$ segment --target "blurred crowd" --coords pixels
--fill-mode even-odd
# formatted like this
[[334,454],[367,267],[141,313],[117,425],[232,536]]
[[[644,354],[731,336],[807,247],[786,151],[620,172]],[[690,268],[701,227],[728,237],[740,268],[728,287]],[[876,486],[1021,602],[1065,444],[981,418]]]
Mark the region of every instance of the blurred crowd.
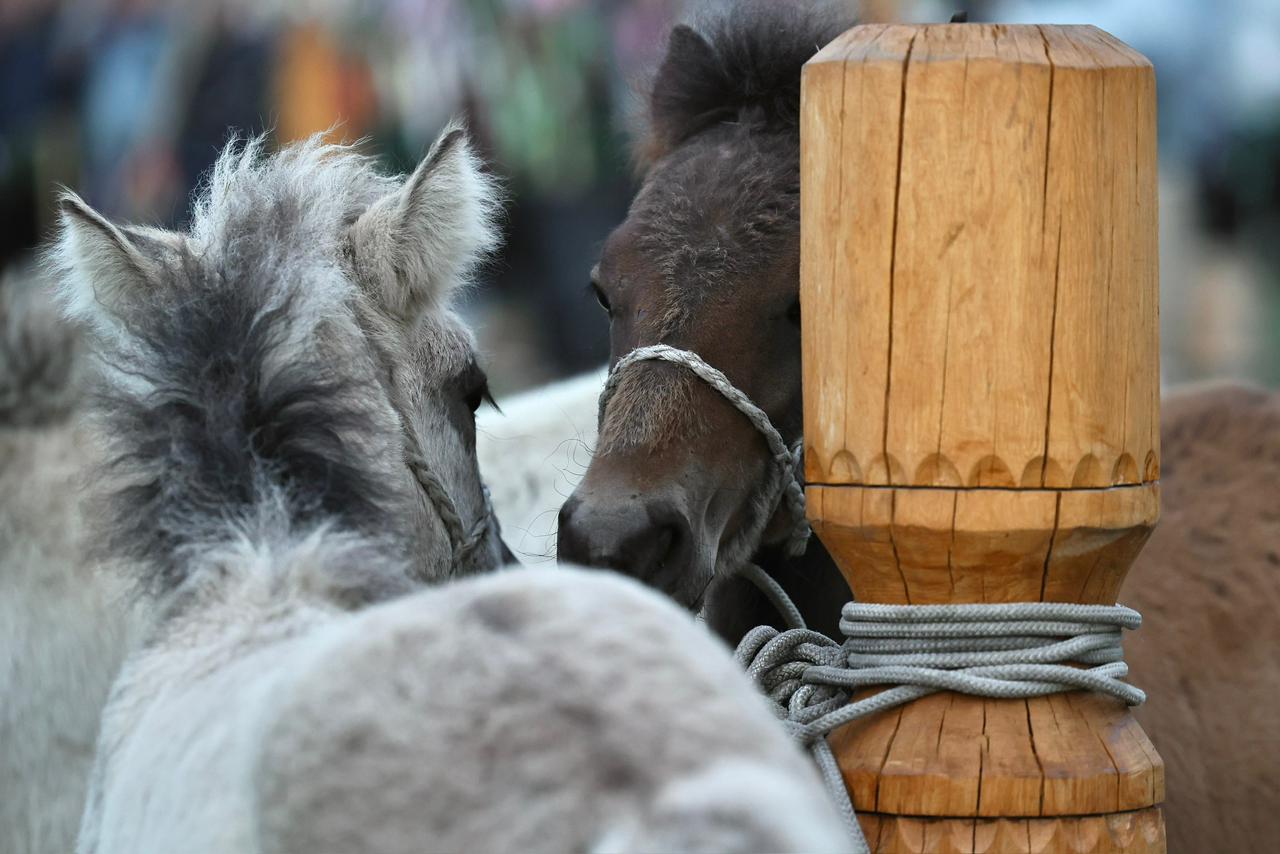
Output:
[[[610,227],[621,220],[634,187],[626,136],[640,103],[637,82],[661,55],[665,34],[686,8],[727,0],[97,0],[2,0],[0,16],[0,269],[24,262],[51,226],[53,186],[65,183],[112,217],[163,225],[182,225],[190,194],[230,134],[272,131],[280,143],[322,131],[337,139],[361,139],[393,169],[409,169],[449,116],[463,114],[511,197],[506,245],[468,309],[490,354],[500,392],[599,365],[607,351],[607,330],[585,290],[588,272]],[[956,8],[968,8],[971,20],[1095,22],[1154,58],[1160,78],[1165,375],[1170,380],[1229,373],[1280,383],[1280,67],[1280,4],[1269,0],[1227,0],[1209,5],[1187,0],[917,0],[851,0],[868,19],[946,20]]]
[[[490,267],[479,320],[502,346],[537,354],[515,353],[502,377],[518,386],[598,365],[605,357],[607,334],[585,293],[588,271],[608,226],[621,219],[632,190],[625,135],[636,100],[634,82],[656,59],[679,5],[675,0],[588,2],[584,0],[213,0],[5,0],[0,11],[0,267],[21,261],[51,226],[53,187],[59,183],[76,188],[89,202],[114,218],[164,225],[182,225],[190,194],[231,134],[271,131],[280,144],[321,131],[341,140],[362,140],[393,169],[409,169],[449,117],[464,114],[482,150],[504,180],[512,203],[505,254]],[[486,310],[494,304],[510,304],[507,311]]]

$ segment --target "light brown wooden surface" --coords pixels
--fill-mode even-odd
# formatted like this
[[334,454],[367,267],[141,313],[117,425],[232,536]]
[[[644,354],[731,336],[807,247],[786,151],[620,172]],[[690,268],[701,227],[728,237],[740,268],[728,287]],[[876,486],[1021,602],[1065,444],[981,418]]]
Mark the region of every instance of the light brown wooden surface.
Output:
[[805,68],[802,128],[802,291],[804,336],[822,345],[805,349],[806,478],[810,483],[837,484],[1038,487],[1099,487],[1150,481],[1158,478],[1158,297],[1154,75],[1147,60],[1096,28],[975,25],[877,25],[854,28],[821,51]]
[[995,700],[940,693],[833,733],[830,740],[858,811],[921,816],[1042,817],[1099,814],[1157,806],[1164,797],[1163,764],[1132,715],[1117,701],[1080,692],[1030,700]]
[[[1159,416],[1154,77],[1146,59],[1096,28],[971,25],[856,27],[822,50],[806,67],[802,91],[802,282],[807,496],[810,519],[860,601],[905,604],[1048,601],[1112,604],[1159,516]],[[942,693],[846,726],[829,737],[857,808],[875,832],[874,851],[1163,851],[1163,764],[1127,708],[1108,698],[1077,692],[1032,700],[989,700]]]
[[1128,568],[1156,525],[1159,513],[1159,484],[1092,490],[942,489],[807,486],[808,510],[814,529],[832,555],[859,601],[907,604],[986,602],[1055,601],[1114,604]]
[[1069,852],[1077,854],[1158,854],[1165,851],[1164,815],[1157,808],[1098,816],[1015,821],[1004,819],[945,819],[890,816],[864,812],[858,817],[874,854],[1047,854],[1051,852]]

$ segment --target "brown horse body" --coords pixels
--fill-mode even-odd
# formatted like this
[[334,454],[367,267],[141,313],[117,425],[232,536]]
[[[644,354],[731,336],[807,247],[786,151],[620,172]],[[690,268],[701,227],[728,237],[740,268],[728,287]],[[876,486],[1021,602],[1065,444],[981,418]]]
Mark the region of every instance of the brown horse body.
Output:
[[1144,613],[1144,626],[1125,642],[1133,682],[1147,691],[1149,700],[1135,712],[1166,763],[1166,818],[1170,852],[1272,851],[1280,840],[1280,764],[1277,760],[1280,743],[1280,663],[1274,652],[1280,645],[1280,412],[1280,394],[1234,385],[1177,391],[1162,400],[1162,520],[1136,562],[1125,587],[1126,603]]
[[[801,431],[798,315],[799,173],[798,127],[800,67],[810,55],[851,23],[779,4],[746,4],[699,30],[677,26],[650,95],[650,126],[639,151],[645,179],[627,219],[608,240],[592,281],[611,320],[612,362],[639,346],[662,343],[698,352],[762,407],[789,444]],[[1280,665],[1272,656],[1280,635],[1280,395],[1228,385],[1173,394],[1165,401],[1163,463],[1164,519],[1134,568],[1125,596],[1148,620],[1128,644],[1133,679],[1151,698],[1138,714],[1167,764],[1167,834],[1172,851],[1260,851],[1280,840],[1280,771],[1274,758],[1280,739]],[[705,614],[709,623],[731,643],[751,626],[779,620],[756,590],[730,573],[747,558],[761,564],[795,599],[812,626],[831,634],[849,589],[816,539],[801,559],[785,557],[786,518],[760,502],[757,488],[771,465],[764,441],[740,414],[678,366],[642,362],[622,376],[601,425],[595,460],[560,514],[560,558],[630,573]]]

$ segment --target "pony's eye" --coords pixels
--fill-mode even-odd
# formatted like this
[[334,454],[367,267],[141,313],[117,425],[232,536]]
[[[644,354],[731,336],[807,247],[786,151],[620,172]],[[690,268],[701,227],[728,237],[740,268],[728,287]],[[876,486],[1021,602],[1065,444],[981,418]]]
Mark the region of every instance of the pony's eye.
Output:
[[801,322],[801,305],[798,296],[789,307],[787,311],[787,320],[798,327]]
[[486,381],[486,383],[469,393],[466,401],[468,406],[472,413],[477,412],[483,402],[487,402],[496,407],[496,403],[493,399]]
[[607,314],[611,315],[612,311],[610,303],[604,292],[594,280],[589,283],[589,288],[597,301]]
[[487,402],[496,409],[497,405],[492,396],[488,384],[487,375],[476,365],[471,372],[468,381],[466,394],[464,399],[472,414],[477,412],[482,403]]

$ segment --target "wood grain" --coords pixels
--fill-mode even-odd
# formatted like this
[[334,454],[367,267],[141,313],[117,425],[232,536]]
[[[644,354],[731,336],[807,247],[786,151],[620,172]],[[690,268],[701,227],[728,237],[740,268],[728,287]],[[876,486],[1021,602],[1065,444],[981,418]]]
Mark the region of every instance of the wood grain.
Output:
[[941,693],[928,696],[903,708],[844,726],[829,737],[856,809],[893,814],[929,816],[1037,817],[1105,813],[1157,806],[1164,798],[1164,768],[1149,740],[1127,709],[1112,699],[1079,693],[1026,700],[994,700]]
[[1157,808],[1100,816],[1082,816],[1013,821],[1005,819],[941,819],[862,813],[858,817],[874,854],[1047,854],[1052,851],[1079,854],[1160,854],[1165,851],[1165,832],[1163,815]]
[[977,25],[855,27],[813,58],[804,71],[802,134],[802,297],[805,352],[806,479],[811,483],[926,486],[1097,487],[1148,482],[1158,478],[1158,297],[1154,76],[1148,61],[1096,28]]
[[1127,571],[1154,528],[1159,516],[1159,483],[1095,490],[941,489],[809,486],[806,490],[811,521],[859,601],[905,604],[1044,601],[1114,604]]
[[[810,519],[859,601],[906,604],[1050,601],[1112,604],[1159,516],[1159,407],[1154,76],[1147,60],[1096,28],[978,25],[869,25],[848,31],[809,61],[802,85],[802,281],[807,499]],[[829,736],[847,785],[878,851],[1163,851],[1163,764],[1127,708],[1110,698],[1077,692],[1033,700],[992,700],[941,693],[842,728]]]

